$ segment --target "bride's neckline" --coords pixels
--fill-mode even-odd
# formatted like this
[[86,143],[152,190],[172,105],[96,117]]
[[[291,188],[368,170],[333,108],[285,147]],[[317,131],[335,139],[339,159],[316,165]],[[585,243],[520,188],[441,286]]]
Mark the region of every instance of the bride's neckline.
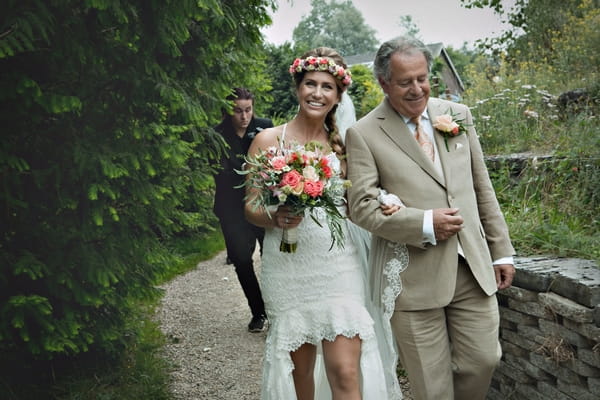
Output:
[[[308,140],[306,138],[302,138],[305,139],[301,141],[296,138],[297,137],[292,137],[290,141],[290,142],[294,142],[303,145],[312,141],[316,141],[320,143],[329,151],[333,151],[330,146],[328,140],[323,141],[321,140],[312,139]],[[286,135],[288,124],[289,123],[285,123],[282,129],[281,142],[284,143],[286,142]],[[328,138],[327,133],[325,130],[325,136],[326,140]]]

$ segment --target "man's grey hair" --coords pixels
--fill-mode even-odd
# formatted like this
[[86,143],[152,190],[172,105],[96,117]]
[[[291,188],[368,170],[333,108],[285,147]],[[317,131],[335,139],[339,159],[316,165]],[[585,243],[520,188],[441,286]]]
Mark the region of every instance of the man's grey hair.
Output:
[[392,55],[396,53],[410,54],[421,53],[424,55],[427,62],[428,72],[431,72],[433,61],[433,55],[427,46],[419,40],[413,37],[403,36],[387,41],[382,44],[377,52],[374,62],[374,75],[377,80],[381,79],[388,83],[391,77],[390,62]]

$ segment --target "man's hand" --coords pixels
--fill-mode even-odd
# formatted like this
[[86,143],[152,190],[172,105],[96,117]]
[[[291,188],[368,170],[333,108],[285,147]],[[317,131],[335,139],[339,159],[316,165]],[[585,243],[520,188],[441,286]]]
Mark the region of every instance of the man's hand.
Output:
[[497,287],[499,290],[507,288],[511,286],[514,277],[516,272],[514,265],[510,264],[500,264],[494,265],[495,277],[496,277]]
[[434,209],[432,214],[434,231],[436,240],[438,241],[447,239],[454,235],[462,229],[464,220],[459,214],[458,216],[459,208],[441,208],[439,209]]

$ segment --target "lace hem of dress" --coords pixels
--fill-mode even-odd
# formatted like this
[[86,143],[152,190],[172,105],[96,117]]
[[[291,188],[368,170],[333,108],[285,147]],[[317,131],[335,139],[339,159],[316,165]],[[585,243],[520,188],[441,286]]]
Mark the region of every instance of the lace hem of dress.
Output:
[[395,301],[401,292],[403,287],[400,273],[401,274],[407,267],[409,262],[409,253],[406,245],[400,243],[388,242],[387,245],[392,248],[393,257],[385,264],[383,271],[386,281],[383,291],[381,294],[381,299],[384,311],[384,315],[389,321],[394,311],[395,305]]
[[353,301],[345,302],[341,301],[328,309],[321,309],[317,306],[287,311],[272,321],[266,341],[264,362],[265,366],[264,371],[268,374],[274,373],[273,368],[280,370],[285,375],[291,374],[294,367],[289,353],[297,350],[302,344],[309,343],[317,346],[324,340],[333,341],[336,337],[341,335],[350,338],[358,335],[363,341],[374,339],[373,321],[365,308]]
[[407,268],[409,260],[408,248],[404,244],[392,242],[379,238],[385,242],[381,243],[388,251],[383,252],[389,257],[385,262],[381,267],[380,271],[382,278],[378,293],[375,287],[375,293],[374,294],[380,303],[380,320],[376,321],[376,329],[378,340],[383,350],[381,351],[384,370],[387,375],[388,395],[390,400],[398,400],[403,398],[396,374],[397,362],[397,348],[391,327],[390,320],[394,312],[396,299],[400,294],[403,288],[401,277],[401,273]]
[[[341,300],[328,309],[319,309],[318,305],[311,307],[300,308],[286,311],[273,320],[269,330],[270,339],[277,338],[271,341],[274,345],[274,349],[288,352],[296,350],[304,343],[318,344],[323,340],[333,340],[336,336],[341,335],[348,337],[359,335],[363,340],[374,336],[373,321],[365,307],[353,301],[345,301]],[[269,359],[269,351],[272,347],[268,347],[266,355]]]

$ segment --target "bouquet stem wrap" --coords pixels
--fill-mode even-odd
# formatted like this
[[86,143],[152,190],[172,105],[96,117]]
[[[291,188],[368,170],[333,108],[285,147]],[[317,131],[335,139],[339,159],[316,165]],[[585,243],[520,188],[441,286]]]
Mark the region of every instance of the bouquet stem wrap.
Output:
[[298,235],[298,227],[290,228],[283,229],[282,239],[280,243],[280,251],[287,253],[295,253],[297,249]]

